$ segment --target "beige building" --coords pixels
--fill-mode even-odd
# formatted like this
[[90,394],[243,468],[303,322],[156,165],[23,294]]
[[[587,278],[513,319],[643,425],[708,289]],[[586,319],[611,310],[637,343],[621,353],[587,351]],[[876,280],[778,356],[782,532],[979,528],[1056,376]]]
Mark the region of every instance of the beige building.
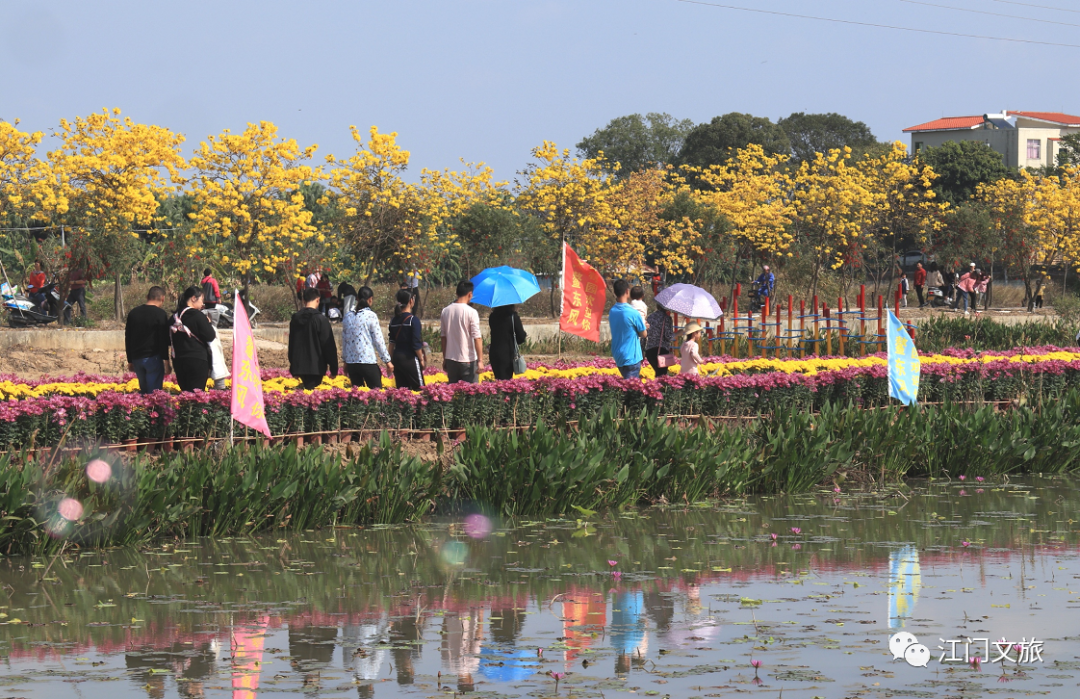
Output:
[[977,116],[943,118],[908,128],[903,131],[911,134],[913,152],[917,153],[920,149],[936,147],[950,141],[978,141],[984,143],[1002,155],[1006,165],[1013,168],[1033,168],[1056,165],[1061,136],[1080,132],[1080,117],[1054,112],[1003,111],[1002,113]]

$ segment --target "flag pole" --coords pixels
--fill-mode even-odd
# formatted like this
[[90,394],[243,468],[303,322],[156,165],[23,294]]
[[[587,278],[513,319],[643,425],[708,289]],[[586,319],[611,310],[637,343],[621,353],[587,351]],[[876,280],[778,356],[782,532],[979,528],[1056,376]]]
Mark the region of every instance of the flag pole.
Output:
[[[230,445],[230,449],[234,449],[234,431],[235,419],[230,408],[230,432],[229,437]],[[232,353],[231,372],[232,376],[236,376],[235,365],[235,348]],[[239,295],[239,291],[234,288],[234,309],[236,304],[242,302]],[[234,345],[236,340],[235,327],[234,323],[233,334],[233,339]],[[235,391],[235,380],[230,388],[230,392]]]
[[561,247],[561,266],[559,278],[560,290],[560,322],[557,329],[558,345],[558,358],[561,362],[562,356],[562,340],[561,319],[565,299],[561,289],[562,284],[564,280],[566,257],[566,244],[564,237]]

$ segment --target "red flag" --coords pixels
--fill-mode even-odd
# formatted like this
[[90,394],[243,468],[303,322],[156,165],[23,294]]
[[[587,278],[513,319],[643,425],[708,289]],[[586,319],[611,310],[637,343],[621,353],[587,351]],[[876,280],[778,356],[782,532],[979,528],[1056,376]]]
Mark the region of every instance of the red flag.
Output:
[[606,289],[603,277],[587,263],[581,260],[568,244],[564,243],[563,250],[562,303],[562,313],[560,319],[560,330],[597,342],[600,341],[599,327],[605,303]]

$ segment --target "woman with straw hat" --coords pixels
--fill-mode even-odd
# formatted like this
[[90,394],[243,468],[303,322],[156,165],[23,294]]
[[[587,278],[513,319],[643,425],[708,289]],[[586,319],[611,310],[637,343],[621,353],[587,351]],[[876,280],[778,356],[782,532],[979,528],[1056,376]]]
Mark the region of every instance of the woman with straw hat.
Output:
[[685,375],[692,374],[696,375],[700,373],[698,367],[705,362],[699,352],[698,339],[702,330],[701,326],[694,322],[690,322],[684,329],[684,341],[680,348],[681,359],[680,362],[680,374]]

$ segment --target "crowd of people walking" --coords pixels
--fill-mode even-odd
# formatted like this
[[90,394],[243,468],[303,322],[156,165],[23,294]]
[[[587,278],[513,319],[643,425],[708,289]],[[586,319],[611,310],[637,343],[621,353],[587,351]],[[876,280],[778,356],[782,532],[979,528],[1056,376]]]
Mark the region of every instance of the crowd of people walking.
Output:
[[[396,387],[419,390],[425,382],[429,348],[423,339],[423,327],[414,310],[419,298],[415,287],[407,283],[395,294],[396,305],[385,336],[375,307],[376,295],[368,285],[357,288],[343,281],[337,291],[343,300],[341,363],[331,322],[336,304],[327,305],[325,294],[330,285],[323,273],[313,273],[298,291],[301,308],[290,319],[288,339],[289,370],[304,390],[314,390],[328,376],[335,379],[342,369],[354,387],[383,388],[383,368],[394,377]],[[136,374],[142,394],[162,389],[165,376],[174,370],[180,391],[206,390],[211,379],[216,389],[225,389],[229,372],[218,331],[204,312],[209,298],[220,302],[220,287],[208,269],[200,284],[185,289],[173,314],[164,310],[166,291],[157,285],[150,289],[145,303],[129,312],[124,335],[128,369]],[[479,314],[472,306],[473,282],[463,281],[456,287],[456,298],[440,315],[440,348],[449,382],[478,383],[485,354]],[[514,304],[494,307],[488,321],[490,326],[489,355],[493,374],[502,380],[525,371],[519,350],[528,338]]]

